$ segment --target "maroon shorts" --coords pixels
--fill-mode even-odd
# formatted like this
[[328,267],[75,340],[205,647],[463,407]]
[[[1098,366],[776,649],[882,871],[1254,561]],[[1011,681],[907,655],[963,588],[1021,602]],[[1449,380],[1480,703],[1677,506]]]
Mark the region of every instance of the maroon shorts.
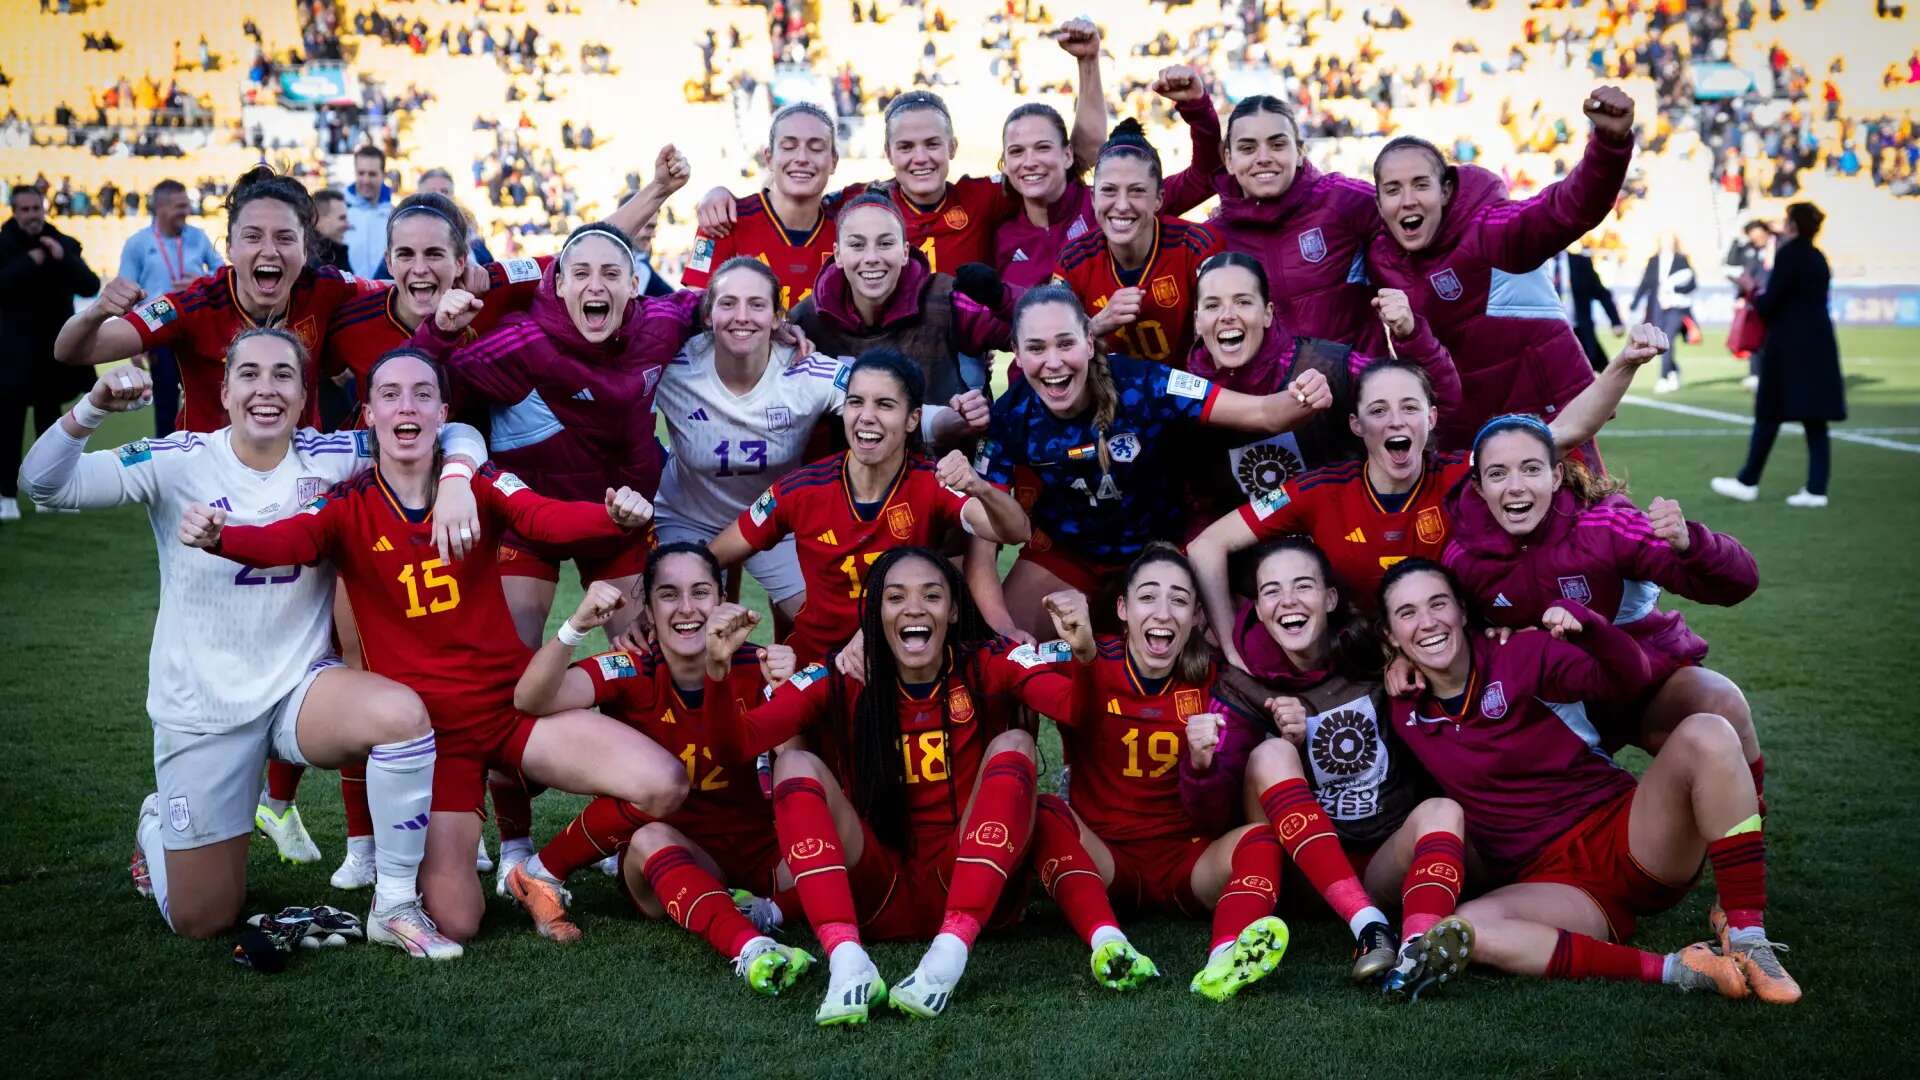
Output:
[[[912,859],[885,846],[863,821],[863,853],[848,875],[863,938],[870,941],[906,940],[923,941],[936,937],[944,920],[955,852],[951,845],[936,856]],[[995,931],[1020,921],[1027,904],[1026,874],[1017,872],[1005,888],[986,928]]]
[[[608,555],[573,557],[582,586],[592,582],[639,575],[643,572],[656,542],[653,530],[649,526],[642,535],[636,535],[616,552]],[[557,583],[559,579],[559,563],[570,557],[556,550],[540,548],[510,535],[500,541],[498,555],[498,568],[501,576],[531,578]]]
[[1648,871],[1632,856],[1629,843],[1629,827],[1634,791],[1628,790],[1593,811],[1545,849],[1513,878],[1516,883],[1558,883],[1580,889],[1602,910],[1614,941],[1624,941],[1632,937],[1638,918],[1668,910],[1682,901],[1699,875],[1683,883],[1665,882]]
[[524,752],[537,718],[518,710],[507,709],[453,732],[436,732],[437,757],[435,762],[431,810],[435,812],[472,812],[484,818],[488,769],[501,771],[530,787],[521,771]]
[[1117,906],[1135,911],[1156,910],[1175,913],[1197,918],[1207,914],[1207,908],[1193,892],[1191,882],[1194,867],[1210,846],[1212,838],[1186,837],[1107,844],[1114,863],[1114,878],[1109,888],[1109,896]]

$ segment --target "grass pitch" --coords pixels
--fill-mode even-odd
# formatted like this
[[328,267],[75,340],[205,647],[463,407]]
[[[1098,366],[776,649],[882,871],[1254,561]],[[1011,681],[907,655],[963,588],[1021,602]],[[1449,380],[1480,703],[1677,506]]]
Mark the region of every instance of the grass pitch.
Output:
[[[1541,983],[1477,974],[1410,1008],[1345,985],[1348,934],[1327,915],[1293,919],[1293,948],[1276,975],[1227,1006],[1198,1000],[1185,985],[1204,958],[1204,926],[1150,919],[1129,929],[1168,976],[1140,993],[1114,995],[1090,981],[1083,948],[1044,901],[1015,932],[983,939],[954,1006],[933,1024],[883,1014],[868,1029],[817,1031],[809,1021],[825,979],[815,975],[775,1002],[753,997],[703,943],[672,926],[635,921],[610,881],[589,873],[574,884],[584,942],[564,951],[532,935],[523,915],[497,900],[466,959],[435,967],[369,946],[300,956],[282,976],[258,976],[228,962],[229,944],[176,940],[129,887],[125,869],[136,808],[152,780],[143,678],[156,594],[151,535],[139,510],[80,516],[33,514],[0,532],[0,737],[11,750],[0,781],[0,1023],[18,1075],[729,1075],[1446,1076],[1463,1074],[1910,1075],[1920,998],[1906,952],[1920,894],[1920,735],[1908,677],[1919,660],[1920,331],[1856,330],[1842,336],[1853,418],[1836,432],[1869,430],[1910,450],[1835,441],[1832,509],[1811,513],[1782,506],[1804,477],[1804,444],[1784,432],[1755,505],[1736,505],[1709,493],[1706,480],[1739,467],[1746,428],[1711,417],[1627,404],[1604,442],[1609,463],[1629,476],[1637,501],[1674,496],[1690,516],[1738,536],[1756,552],[1765,582],[1758,595],[1734,610],[1681,605],[1752,700],[1769,761],[1771,935],[1793,946],[1786,961],[1807,992],[1800,1006],[1780,1010],[1638,986]],[[326,902],[363,910],[367,895],[335,892],[326,879],[343,846],[337,787],[329,774],[311,774],[299,802],[327,861],[313,867],[280,866],[263,840],[253,847],[251,909]],[[1737,370],[1714,340],[1682,356],[1688,388],[1658,402],[1744,415]],[[1706,884],[1677,910],[1645,922],[1636,943],[1669,950],[1705,936]],[[581,803],[552,793],[536,802],[536,837],[550,836]],[[909,971],[920,947],[884,944],[874,951],[889,979]],[[145,416],[111,425],[96,447],[136,436]],[[555,607],[563,618],[578,593],[568,588]]]

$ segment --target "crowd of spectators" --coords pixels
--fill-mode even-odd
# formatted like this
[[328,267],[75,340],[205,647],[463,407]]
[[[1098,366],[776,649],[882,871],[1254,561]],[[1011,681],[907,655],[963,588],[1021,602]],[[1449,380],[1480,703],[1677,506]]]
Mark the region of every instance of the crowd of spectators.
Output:
[[[151,209],[144,205],[144,191],[124,189],[110,178],[90,191],[67,175],[54,182],[43,171],[30,180],[17,178],[6,182],[0,195],[8,196],[19,187],[31,187],[40,191],[47,201],[49,213],[55,216],[137,218]],[[230,180],[202,176],[198,181],[186,185],[191,213],[196,215],[216,209],[229,190]]]

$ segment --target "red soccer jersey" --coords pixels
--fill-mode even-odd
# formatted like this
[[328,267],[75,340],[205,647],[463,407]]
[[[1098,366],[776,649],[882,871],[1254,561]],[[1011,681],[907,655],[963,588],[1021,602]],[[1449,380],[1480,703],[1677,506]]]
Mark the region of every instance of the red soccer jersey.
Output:
[[[326,324],[319,374],[331,379],[344,370],[352,372],[360,397],[364,400],[367,382],[373,364],[386,353],[405,345],[413,334],[397,317],[398,287],[392,282],[379,282],[380,288],[340,305]],[[552,261],[551,257],[507,259],[487,266],[491,282],[481,310],[463,337],[466,341],[474,340],[494,327],[505,314],[526,309],[536,294],[545,268]],[[356,413],[355,426],[364,426],[364,415]]]
[[1345,593],[1366,611],[1375,608],[1377,588],[1386,570],[1406,557],[1419,556],[1440,562],[1450,528],[1442,507],[1447,493],[1472,471],[1466,454],[1456,452],[1430,454],[1415,486],[1396,510],[1389,510],[1368,479],[1366,461],[1344,462],[1309,471],[1285,482],[1281,488],[1240,508],[1241,518],[1261,541],[1288,534],[1308,534],[1327,556]]
[[[1221,242],[1203,225],[1165,216],[1155,219],[1154,245],[1145,264],[1133,282],[1144,294],[1137,321],[1110,333],[1107,340],[1114,351],[1183,368],[1193,343],[1194,290],[1201,262],[1222,250]],[[1096,230],[1080,237],[1062,249],[1054,275],[1073,290],[1090,316],[1105,308],[1113,294],[1127,286],[1102,234]]]
[[923,208],[913,203],[893,181],[875,185],[851,185],[839,194],[848,199],[870,189],[885,191],[903,215],[907,242],[918,248],[927,259],[931,271],[951,274],[968,262],[994,263],[994,235],[997,224],[1022,207],[1008,192],[1000,179],[966,176],[950,182],[944,196],[933,207]]
[[[175,352],[184,397],[176,428],[183,431],[205,433],[227,426],[230,421],[219,400],[227,347],[241,331],[258,325],[239,307],[230,264],[191,283],[183,290],[151,298],[122,317],[138,332],[143,350],[166,346]],[[384,291],[386,284],[360,279],[330,267],[306,267],[292,284],[290,308],[280,325],[297,335],[312,356],[319,356],[327,327],[337,309],[356,297]],[[307,366],[308,410],[301,423],[311,427],[318,424],[318,364]]]
[[[899,731],[894,743],[902,757],[915,862],[945,857],[979,773],[985,747],[993,737],[1015,725],[1021,705],[1057,718],[1070,710],[1075,685],[1064,669],[1071,655],[1060,642],[1022,646],[1003,639],[977,646],[970,659],[955,659],[948,676],[916,697],[903,684],[898,709]],[[816,662],[802,670],[758,706],[709,720],[727,759],[745,761],[809,730],[849,795],[855,791],[849,754],[855,736],[853,711],[863,684]],[[731,719],[731,730],[720,730]]]
[[1185,751],[1184,732],[1187,718],[1206,711],[1212,682],[1188,683],[1173,676],[1153,690],[1134,669],[1124,639],[1104,637],[1099,640],[1099,657],[1091,664],[1070,663],[1076,704],[1065,721],[1058,717],[1064,754],[1072,771],[1069,795],[1072,808],[1095,834],[1112,843],[1126,843],[1201,835],[1202,829],[1188,817],[1179,794],[1179,764]]
[[770,200],[764,192],[735,200],[735,222],[727,237],[696,236],[693,252],[681,276],[682,288],[706,288],[713,272],[734,256],[749,255],[771,268],[781,284],[781,307],[787,311],[810,294],[820,271],[833,257],[836,235],[833,218],[839,203],[839,196],[828,196],[812,229],[799,236],[780,219]]
[[637,729],[680,759],[688,772],[689,794],[680,808],[663,820],[713,854],[762,844],[774,830],[771,803],[762,792],[752,763],[729,762],[716,755],[708,726],[712,718],[702,706],[705,693],[721,692],[741,713],[762,701],[765,682],[753,647],[737,650],[727,682],[695,691],[691,703],[673,681],[669,667],[657,650],[644,656],[618,650],[583,659],[574,665],[591,677],[595,704],[611,715]]
[[848,452],[843,451],[786,474],[736,519],[744,539],[757,551],[768,550],[789,532],[795,537],[799,564],[806,584],[806,600],[789,639],[803,663],[820,659],[845,643],[857,630],[867,568],[887,549],[902,546],[931,546],[960,524],[967,498],[938,483],[933,461],[922,455],[909,456],[887,494],[863,516],[845,476]]
[[424,701],[437,732],[458,731],[511,709],[514,688],[532,653],[518,636],[504,598],[497,562],[498,535],[507,528],[546,542],[565,544],[624,534],[599,504],[562,502],[538,496],[513,475],[486,464],[472,482],[485,534],[464,559],[443,564],[433,543],[431,513],[414,522],[375,467],[315,499],[294,516],[260,527],[225,528],[217,553],[248,566],[278,566],[329,559],[344,579],[370,669],[412,688]]

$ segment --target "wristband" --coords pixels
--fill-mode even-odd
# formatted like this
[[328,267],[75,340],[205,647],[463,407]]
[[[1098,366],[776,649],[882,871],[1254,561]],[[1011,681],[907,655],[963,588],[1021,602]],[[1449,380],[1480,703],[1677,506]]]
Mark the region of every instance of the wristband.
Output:
[[450,462],[444,465],[440,473],[440,480],[444,482],[457,476],[471,481],[474,477],[475,473],[472,467],[462,462]]
[[72,407],[72,416],[79,425],[90,430],[99,428],[111,414],[107,411],[99,408],[92,403],[89,396],[82,396]]
[[565,620],[557,631],[556,638],[562,644],[570,648],[576,647],[584,641],[588,632],[575,629],[570,620]]

